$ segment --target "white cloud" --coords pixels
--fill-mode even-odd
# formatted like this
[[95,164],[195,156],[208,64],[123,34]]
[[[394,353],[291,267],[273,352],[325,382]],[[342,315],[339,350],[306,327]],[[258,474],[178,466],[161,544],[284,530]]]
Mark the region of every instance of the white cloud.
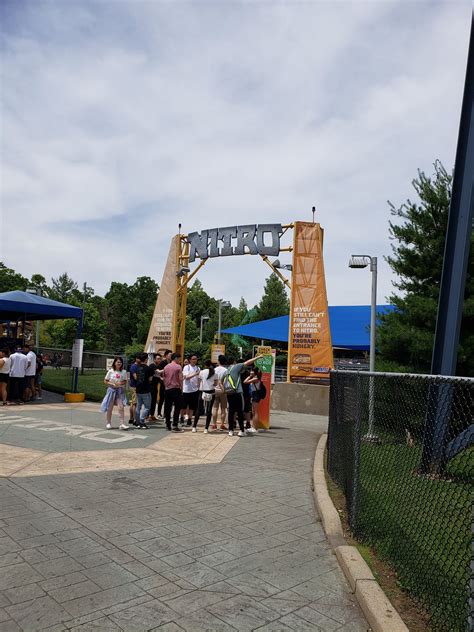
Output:
[[[464,77],[471,3],[295,3],[174,3],[128,2],[80,3],[6,3],[3,10],[2,119],[1,258],[24,274],[56,275],[64,270],[103,293],[113,280],[130,282],[143,273],[160,280],[171,237],[180,221],[185,231],[238,223],[307,220],[314,203],[325,232],[326,271],[329,300],[333,305],[369,302],[369,276],[346,269],[350,252],[363,251],[382,257],[389,254],[387,197],[397,203],[413,195],[410,183],[418,167],[430,171],[432,162],[440,157],[449,170],[453,165]],[[242,294],[251,305],[259,299],[269,269],[253,257],[209,261],[200,276],[208,292],[237,302]],[[379,294],[381,301],[390,293],[390,270],[381,260]]]

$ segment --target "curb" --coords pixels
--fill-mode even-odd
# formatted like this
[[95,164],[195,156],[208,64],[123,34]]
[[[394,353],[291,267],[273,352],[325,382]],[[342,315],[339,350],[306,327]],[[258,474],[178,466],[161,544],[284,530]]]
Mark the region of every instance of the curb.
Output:
[[64,394],[64,401],[68,403],[77,403],[84,402],[85,400],[85,393],[71,393],[67,392],[65,393]]
[[346,545],[339,515],[329,495],[325,476],[324,457],[327,439],[327,434],[322,434],[318,442],[314,461],[313,476],[315,502],[327,537],[350,586],[369,624],[374,632],[409,632],[408,628],[375,579],[369,567],[356,547]]

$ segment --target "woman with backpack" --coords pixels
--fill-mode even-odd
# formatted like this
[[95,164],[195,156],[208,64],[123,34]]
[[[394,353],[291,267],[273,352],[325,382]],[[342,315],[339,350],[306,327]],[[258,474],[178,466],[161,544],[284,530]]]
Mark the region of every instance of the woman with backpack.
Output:
[[237,416],[239,427],[238,437],[245,437],[244,422],[244,409],[243,391],[241,378],[241,374],[247,366],[253,364],[255,360],[263,356],[259,355],[244,362],[236,363],[234,359],[231,360],[227,369],[220,379],[224,391],[227,395],[228,405],[228,414],[229,436],[234,436],[235,420],[235,416]]
[[[212,412],[215,394],[215,389],[218,379],[214,366],[210,360],[205,360],[205,370],[200,371],[199,378],[200,399],[202,400],[203,409],[206,416],[206,420],[204,432],[206,435],[208,432],[212,416]],[[200,401],[196,407],[196,408],[192,432],[197,432],[197,428],[199,417]]]
[[247,433],[258,433],[258,421],[259,423],[258,408],[259,402],[265,398],[266,394],[266,388],[261,380],[262,373],[258,368],[254,368],[250,373],[249,377],[244,382],[249,385],[252,407],[252,421],[251,419],[252,426],[247,429]]

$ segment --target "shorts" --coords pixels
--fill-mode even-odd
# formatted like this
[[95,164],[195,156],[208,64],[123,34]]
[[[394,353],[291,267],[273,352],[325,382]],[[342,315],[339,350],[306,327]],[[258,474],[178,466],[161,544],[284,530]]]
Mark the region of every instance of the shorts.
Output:
[[27,388],[33,391],[34,391],[35,387],[35,376],[25,376],[24,381],[24,388],[27,389]]
[[216,391],[215,393],[215,397],[213,407],[216,410],[218,410],[220,405],[221,409],[221,410],[225,410],[227,407],[227,394],[224,392],[220,391]]
[[5,373],[0,373],[0,383],[7,383],[8,385],[9,379],[9,375]]
[[40,386],[42,383],[42,374],[37,374],[35,377],[35,381],[36,385]]
[[256,390],[251,393],[251,399],[252,403],[257,403],[261,401],[261,396],[260,392]]
[[198,406],[199,401],[199,397],[200,391],[193,392],[182,392],[182,409],[188,408],[188,406],[190,410],[196,411]]
[[130,388],[130,399],[129,406],[136,405],[137,400],[136,395],[136,391],[134,388]]

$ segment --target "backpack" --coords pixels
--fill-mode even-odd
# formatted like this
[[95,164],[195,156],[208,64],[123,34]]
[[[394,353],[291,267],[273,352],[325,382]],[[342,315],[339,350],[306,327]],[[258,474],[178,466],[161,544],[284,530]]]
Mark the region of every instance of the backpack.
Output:
[[265,385],[261,382],[260,385],[260,387],[258,391],[260,395],[260,401],[265,399],[267,395],[267,390]]
[[230,373],[230,369],[227,369],[226,373],[223,376],[222,380],[223,388],[225,393],[236,393],[240,382],[240,374],[236,380],[233,379]]

